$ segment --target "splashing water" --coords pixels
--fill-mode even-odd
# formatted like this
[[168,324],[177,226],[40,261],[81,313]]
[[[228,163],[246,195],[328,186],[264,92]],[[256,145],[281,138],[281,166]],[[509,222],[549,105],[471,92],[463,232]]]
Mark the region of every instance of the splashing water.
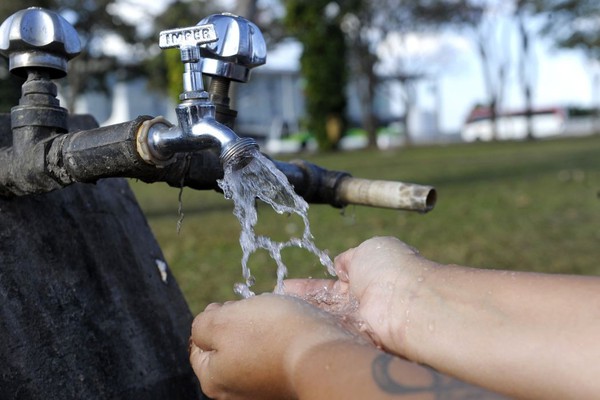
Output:
[[324,287],[311,292],[307,292],[298,297],[324,311],[330,314],[344,328],[376,346],[379,346],[374,332],[366,321],[361,317],[359,309],[359,300],[349,292],[332,289]]
[[[336,274],[331,260],[325,252],[318,249],[313,241],[308,219],[308,205],[304,199],[296,194],[283,173],[277,169],[273,163],[256,149],[251,149],[242,160],[248,164],[242,164],[238,158],[224,165],[224,179],[217,181],[226,198],[234,200],[234,213],[240,222],[241,226],[240,243],[243,253],[241,262],[243,276],[246,283],[237,283],[234,287],[235,292],[245,298],[255,295],[249,288],[254,284],[254,279],[247,264],[250,255],[259,249],[266,249],[277,265],[277,285],[275,293],[283,293],[283,280],[287,274],[287,268],[282,259],[281,252],[285,248],[294,246],[305,249],[317,256],[321,264],[326,267],[331,276]],[[293,237],[284,242],[275,241],[266,236],[256,234],[254,228],[258,220],[256,205],[256,198],[270,205],[277,213],[282,214],[286,213],[299,215],[304,223],[304,230],[301,238]]]

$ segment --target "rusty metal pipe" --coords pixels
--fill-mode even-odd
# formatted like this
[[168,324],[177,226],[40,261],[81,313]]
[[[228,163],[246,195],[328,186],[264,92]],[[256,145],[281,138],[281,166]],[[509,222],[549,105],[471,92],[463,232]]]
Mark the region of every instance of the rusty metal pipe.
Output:
[[[142,116],[132,121],[105,127],[59,135],[43,144],[48,149],[44,168],[40,163],[38,174],[49,174],[45,179],[54,182],[54,186],[27,185],[15,186],[14,182],[10,185],[12,194],[20,195],[50,191],[75,182],[95,182],[102,178],[117,177],[136,178],[148,183],[161,181],[175,187],[187,186],[199,190],[218,190],[217,180],[223,178],[223,169],[219,154],[210,150],[178,154],[161,165],[156,165],[140,154],[139,135],[154,120],[147,116]],[[310,203],[319,203],[342,207],[352,204],[425,212],[432,210],[436,201],[436,193],[433,187],[406,183],[353,178],[346,172],[329,170],[303,160],[295,160],[289,163],[273,160],[277,168],[285,174],[297,193]]]
[[348,177],[340,181],[337,187],[336,193],[340,202],[348,204],[352,204],[411,211],[416,211],[424,213],[431,211],[434,207],[437,200],[437,193],[434,187],[394,181],[372,180]]
[[298,194],[305,198],[310,203],[323,203],[338,207],[344,207],[351,204],[419,212],[426,213],[433,209],[437,200],[437,193],[434,187],[396,181],[371,180],[356,178],[345,172],[328,170],[303,160],[295,160],[290,163],[274,161],[276,166],[286,175]]

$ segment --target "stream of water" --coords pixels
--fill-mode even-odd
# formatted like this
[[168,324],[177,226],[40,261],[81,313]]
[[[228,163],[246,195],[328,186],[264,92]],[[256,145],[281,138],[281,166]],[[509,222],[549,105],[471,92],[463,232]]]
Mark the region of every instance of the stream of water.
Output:
[[[245,165],[229,163],[224,166],[224,179],[217,181],[226,198],[233,200],[234,204],[234,213],[241,225],[240,243],[243,253],[241,262],[242,266],[242,272],[245,282],[236,284],[233,291],[245,298],[255,295],[249,288],[254,284],[254,279],[248,266],[248,262],[250,255],[260,248],[266,250],[277,265],[277,285],[274,293],[283,293],[283,280],[287,274],[287,268],[282,259],[281,250],[290,247],[297,247],[305,249],[316,256],[331,275],[335,275],[333,264],[329,256],[315,245],[310,229],[308,214],[309,206],[303,198],[297,195],[284,174],[266,157],[256,149],[251,149],[251,154],[244,158]],[[258,220],[256,204],[257,199],[268,204],[279,214],[297,214],[302,218],[304,225],[302,237],[292,237],[288,240],[280,242],[263,235],[259,235],[254,231]]]

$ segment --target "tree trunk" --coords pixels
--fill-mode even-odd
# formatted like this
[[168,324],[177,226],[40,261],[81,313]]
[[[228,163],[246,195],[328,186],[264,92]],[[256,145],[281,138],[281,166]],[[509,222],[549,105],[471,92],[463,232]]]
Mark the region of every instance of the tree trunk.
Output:
[[379,123],[374,106],[374,99],[378,80],[374,72],[375,58],[369,53],[369,49],[360,43],[356,43],[349,48],[353,49],[352,56],[357,67],[357,89],[360,100],[362,127],[367,132],[367,142],[369,148],[377,148],[377,131]]
[[517,5],[516,14],[518,29],[521,41],[521,55],[519,65],[519,74],[524,98],[526,118],[526,136],[528,140],[535,140],[535,135],[533,123],[533,103],[532,97],[534,74],[534,55],[531,49],[530,36],[527,30],[523,13],[520,2]]
[[367,86],[364,91],[366,95],[362,104],[363,122],[363,128],[367,131],[368,145],[369,148],[377,148],[377,140],[378,118],[375,112],[374,105],[375,89],[377,84],[375,75],[372,68],[367,71],[365,71],[368,77],[367,82]]
[[236,5],[234,9],[234,13],[239,16],[241,16],[247,19],[252,21],[255,17],[257,12],[257,0],[237,0]]
[[405,114],[403,124],[404,133],[405,139],[404,146],[408,147],[412,146],[413,142],[412,121],[412,114],[414,106],[416,103],[416,93],[415,89],[414,84],[411,78],[406,78],[401,80],[405,95],[404,98],[404,104]]

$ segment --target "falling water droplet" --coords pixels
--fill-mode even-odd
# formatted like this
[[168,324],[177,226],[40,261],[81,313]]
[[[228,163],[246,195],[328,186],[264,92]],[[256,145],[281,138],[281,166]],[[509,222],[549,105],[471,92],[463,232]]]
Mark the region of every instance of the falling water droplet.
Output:
[[[177,234],[180,234],[183,221],[184,217],[183,208],[183,196],[184,182],[184,178],[182,177],[180,184],[180,186],[178,196],[178,208],[177,212],[178,214],[178,218],[176,226],[176,230]],[[189,154],[186,158],[186,160],[189,156]],[[185,176],[185,174],[182,175]]]
[[253,296],[254,294],[245,283],[237,283],[235,284],[234,285],[234,293],[244,298],[247,298]]
[[[248,297],[254,294],[249,289],[254,283],[247,263],[250,255],[259,249],[267,250],[272,259],[277,263],[277,284],[276,293],[283,293],[283,281],[287,273],[287,268],[281,257],[281,251],[288,247],[296,247],[303,248],[315,255],[331,275],[335,275],[333,263],[327,253],[318,249],[313,240],[308,219],[308,205],[304,199],[296,194],[283,173],[277,169],[273,163],[256,149],[252,149],[253,154],[244,154],[250,161],[239,169],[234,159],[224,166],[224,179],[217,181],[226,198],[234,201],[234,213],[241,224],[240,243],[243,253],[241,262],[243,275],[246,279],[246,284],[237,284],[234,288],[235,292],[243,297]],[[268,237],[256,234],[254,228],[259,219],[256,208],[256,198],[268,204],[279,214],[296,214],[302,218],[304,225],[302,237],[292,237],[287,241],[281,242],[275,241]]]
[[430,321],[428,325],[428,330],[431,334],[432,333],[435,331],[435,322],[431,321]]

